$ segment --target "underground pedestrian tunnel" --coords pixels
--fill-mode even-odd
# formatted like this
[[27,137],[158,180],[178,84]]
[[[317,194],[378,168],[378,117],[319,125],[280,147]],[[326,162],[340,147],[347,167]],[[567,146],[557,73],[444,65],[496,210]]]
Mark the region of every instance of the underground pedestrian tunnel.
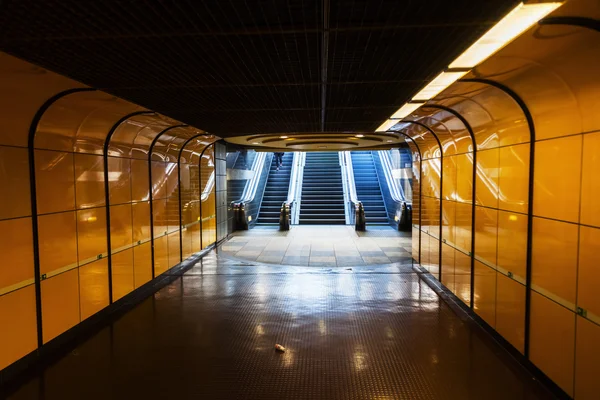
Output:
[[[0,395],[13,399],[44,398],[285,398],[478,399],[597,398],[600,388],[596,372],[600,365],[600,206],[600,76],[600,5],[597,0],[539,1],[409,1],[308,0],[225,2],[67,2],[1,2],[0,12]],[[273,350],[276,343],[287,347],[282,354]]]

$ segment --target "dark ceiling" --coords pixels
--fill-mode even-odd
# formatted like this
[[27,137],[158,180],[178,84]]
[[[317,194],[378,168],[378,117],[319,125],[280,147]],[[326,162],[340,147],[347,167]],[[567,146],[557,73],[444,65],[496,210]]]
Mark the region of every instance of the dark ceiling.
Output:
[[3,0],[0,4],[0,49],[21,58],[223,137],[254,133],[336,131],[372,131],[516,4],[515,0],[248,0],[177,0],[173,1],[109,0]]

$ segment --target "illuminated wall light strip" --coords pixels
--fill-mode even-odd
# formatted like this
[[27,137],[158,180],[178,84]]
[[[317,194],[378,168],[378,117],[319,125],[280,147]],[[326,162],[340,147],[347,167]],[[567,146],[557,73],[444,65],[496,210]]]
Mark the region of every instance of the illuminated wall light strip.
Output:
[[395,125],[399,122],[401,122],[397,119],[388,119],[376,129],[376,132],[381,132],[386,131]]
[[455,60],[450,64],[449,68],[473,68],[501,49],[523,33],[540,20],[562,5],[562,2],[550,2],[546,3],[519,4]]
[[[426,101],[432,99],[445,89],[451,85],[466,74],[469,71],[462,71],[458,72],[443,72],[441,73],[427,85],[413,97],[412,101]],[[415,105],[410,103],[405,105]]]

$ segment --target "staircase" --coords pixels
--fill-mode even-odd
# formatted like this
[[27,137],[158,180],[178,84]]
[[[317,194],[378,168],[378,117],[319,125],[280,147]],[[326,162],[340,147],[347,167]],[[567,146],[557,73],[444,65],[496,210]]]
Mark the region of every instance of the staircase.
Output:
[[371,151],[352,151],[351,155],[356,191],[358,200],[362,202],[365,212],[365,217],[367,225],[389,225],[388,217],[384,202],[376,169],[374,163]]
[[345,213],[342,176],[339,161],[339,157],[337,152],[311,152],[306,154],[303,181],[299,222],[301,224],[346,224]]
[[271,166],[257,220],[257,225],[271,225],[279,223],[280,212],[282,203],[287,200],[291,170],[293,159],[293,153],[285,153],[283,157],[283,166],[277,170],[274,156]]
[[[228,203],[231,203],[233,201],[240,200],[246,185],[248,181],[247,179],[233,179],[228,181],[227,193],[228,195]],[[251,169],[253,161],[255,157],[256,153],[253,151],[247,153],[246,160],[246,165],[244,166],[243,158],[240,156],[238,156],[234,165],[232,169]]]

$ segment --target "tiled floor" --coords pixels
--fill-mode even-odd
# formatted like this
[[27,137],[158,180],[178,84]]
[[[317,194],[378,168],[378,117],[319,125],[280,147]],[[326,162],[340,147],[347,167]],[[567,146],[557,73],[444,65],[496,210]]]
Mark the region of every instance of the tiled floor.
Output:
[[221,246],[220,250],[235,258],[263,263],[290,265],[295,266],[346,267],[395,263],[406,263],[411,261],[411,239],[410,234],[396,231],[390,227],[374,227],[366,232],[356,232],[352,226],[317,226],[299,225],[292,227],[291,231],[281,232],[274,227],[265,228],[257,227],[247,231],[239,231],[234,233],[234,237]]
[[[229,259],[224,255],[212,252],[173,282],[77,347],[55,363],[40,371],[8,398],[12,400],[31,399],[57,400],[74,399],[335,399],[445,399],[528,400],[553,398],[492,340],[473,324],[465,322],[413,271],[411,265],[363,266],[350,269],[268,265]],[[287,353],[277,353],[274,349],[275,342],[287,346]]]

